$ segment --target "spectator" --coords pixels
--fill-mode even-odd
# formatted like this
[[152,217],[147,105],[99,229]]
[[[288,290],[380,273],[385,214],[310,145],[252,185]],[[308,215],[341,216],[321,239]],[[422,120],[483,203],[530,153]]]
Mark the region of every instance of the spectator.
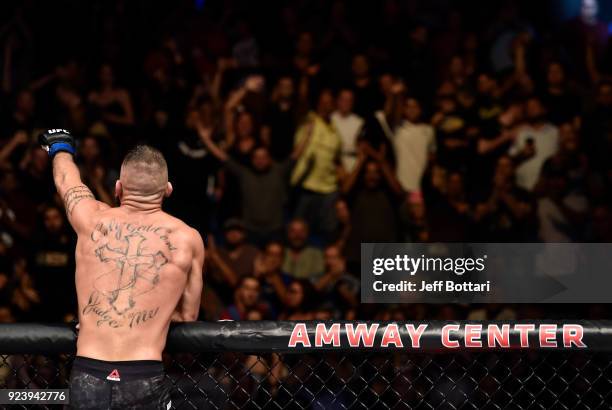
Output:
[[316,294],[313,286],[310,281],[303,279],[299,279],[294,281],[288,286],[287,295],[284,302],[284,310],[279,314],[278,319],[283,320],[295,321],[298,320],[314,320],[315,316],[315,313],[312,306],[314,306]]
[[[255,120],[252,112],[246,110],[244,101],[248,95],[258,94],[262,92],[264,85],[264,79],[260,76],[248,76],[241,87],[231,93],[226,102],[224,108],[225,138],[224,142],[228,153],[239,163],[245,166],[249,165],[254,150],[260,144],[259,131],[256,127]],[[240,183],[234,176],[222,171],[219,176],[222,197],[221,201],[222,217],[233,217],[241,215],[241,208]]]
[[601,81],[596,87],[595,107],[585,113],[583,120],[583,133],[586,137],[584,143],[584,147],[593,167],[600,172],[607,169],[612,148],[612,143],[609,137],[612,133],[612,82],[608,81]]
[[[267,382],[269,386],[266,387],[271,394],[275,394],[283,373],[287,371],[278,354],[273,353],[268,356],[256,355],[249,355],[244,358],[243,367],[249,371],[250,377],[240,379],[240,392],[249,392],[249,398],[254,402],[262,401],[263,403],[267,402],[268,397],[262,393],[262,383]],[[260,321],[265,319],[259,310],[250,310],[246,316],[246,320],[253,321]]]
[[488,125],[489,129],[489,133],[479,132],[477,137],[476,146],[476,151],[477,155],[470,169],[470,174],[469,189],[473,196],[480,197],[489,192],[491,181],[490,175],[494,174],[497,164],[497,160],[507,152],[515,141],[518,125],[522,123],[524,116],[524,105],[520,102],[513,102],[508,105],[500,115],[496,116],[496,123],[490,122]]
[[336,128],[342,140],[342,152],[341,156],[342,164],[346,172],[350,172],[354,168],[356,161],[357,139],[360,133],[364,123],[363,119],[359,116],[352,112],[354,103],[354,93],[349,89],[344,89],[339,92],[336,105],[338,109],[332,113],[331,118],[332,122]]
[[457,171],[450,171],[445,177],[443,184],[436,186],[430,195],[430,204],[427,217],[429,230],[429,240],[436,242],[460,242],[469,240],[469,231],[472,211],[471,206],[468,202],[464,184],[464,179],[463,174]]
[[540,174],[543,165],[546,160],[557,152],[558,146],[558,129],[546,119],[546,112],[539,97],[532,97],[527,100],[526,107],[526,117],[527,123],[518,128],[515,142],[508,152],[520,162],[516,170],[517,185],[522,188],[531,191],[536,184]]
[[554,168],[547,171],[543,184],[544,195],[538,201],[539,239],[544,242],[579,242],[584,240],[584,225],[588,204],[585,197],[575,192],[571,192],[568,188],[568,181],[565,173]]
[[493,177],[493,188],[487,200],[476,205],[474,217],[481,231],[476,235],[483,237],[494,237],[501,242],[515,242],[533,240],[533,235],[535,208],[532,195],[527,191],[518,186],[515,175],[514,166],[511,157],[503,156],[498,161],[495,173]]
[[118,171],[112,167],[108,158],[105,159],[99,140],[96,136],[90,135],[86,135],[82,140],[79,147],[80,170],[82,176],[89,186],[93,186],[94,190],[98,197],[109,205],[113,203],[111,194],[114,190],[115,181],[120,177]]
[[403,224],[406,226],[405,240],[409,240],[415,242],[425,243],[430,241],[430,234],[428,224],[426,208],[423,196],[421,192],[411,192],[408,196],[405,209],[401,215]]
[[409,28],[409,33],[406,40],[394,50],[396,60],[398,65],[407,78],[411,80],[412,88],[411,92],[419,99],[424,98],[431,94],[434,88],[435,68],[435,64],[432,50],[429,43],[430,31],[428,27],[422,22],[417,22]]
[[253,243],[262,244],[271,239],[279,239],[283,224],[284,208],[288,196],[287,189],[290,172],[295,162],[311,139],[312,127],[307,131],[307,135],[301,143],[297,145],[290,157],[279,163],[273,161],[267,148],[262,146],[252,151],[251,167],[245,167],[218,147],[211,139],[212,130],[199,125],[198,132],[207,149],[217,158],[224,163],[226,167],[236,178],[240,186],[240,195],[242,199],[242,207],[241,214]]
[[340,157],[342,141],[330,118],[334,108],[333,94],[328,90],[324,90],[319,96],[316,113],[310,113],[307,120],[298,130],[296,136],[296,144],[300,144],[312,133],[304,151],[297,161],[291,179],[292,184],[300,189],[295,212],[296,217],[305,219],[315,234],[322,234],[326,240],[329,240],[335,231],[337,222],[333,210],[333,204],[337,197],[338,185],[338,174],[341,170]]
[[211,206],[207,195],[212,185],[211,179],[216,171],[215,161],[205,148],[197,133],[198,124],[205,121],[209,124],[206,113],[210,110],[211,101],[203,101],[200,106],[188,108],[184,120],[183,125],[173,132],[179,134],[171,136],[173,144],[169,147],[168,157],[170,177],[176,191],[169,199],[167,206],[171,211],[197,229],[204,231],[208,228],[209,221],[207,217],[210,213]]
[[288,223],[287,232],[287,239],[288,245],[285,252],[282,270],[294,278],[302,278],[313,279],[323,273],[324,265],[322,252],[318,249],[307,245],[307,241],[309,236],[309,229],[307,224],[304,220],[298,219],[294,219]]
[[400,237],[398,208],[405,196],[402,189],[385,157],[385,144],[379,152],[364,144],[361,148],[357,164],[351,174],[347,176],[343,188],[343,193],[348,196],[351,206],[351,230],[347,240],[347,258],[352,267],[360,263],[360,244],[368,242],[396,242]]
[[569,122],[560,126],[559,145],[559,151],[545,162],[537,189],[543,194],[538,201],[539,239],[545,242],[578,242],[584,240],[589,202],[587,198],[585,189],[588,185],[586,181],[588,174],[588,159],[580,153],[577,133]]
[[252,276],[243,276],[240,280],[234,294],[234,303],[222,312],[220,319],[223,320],[246,320],[249,312],[253,310],[258,310],[265,318],[265,313],[267,313],[267,307],[260,302],[260,296],[261,288],[257,279]]
[[381,98],[376,88],[375,82],[372,78],[370,71],[370,65],[367,56],[363,54],[356,54],[352,60],[351,68],[353,77],[352,86],[355,101],[354,106],[354,112],[362,118],[370,114],[380,107],[381,103]]
[[560,125],[559,130],[559,149],[556,154],[546,160],[543,166],[541,177],[545,178],[549,171],[563,172],[567,180],[569,190],[585,193],[588,185],[587,180],[590,174],[589,163],[588,159],[581,149],[581,141],[577,131],[571,123],[565,123]]
[[91,92],[88,96],[88,100],[95,112],[97,118],[101,121],[108,127],[111,134],[124,136],[128,127],[135,125],[134,112],[130,95],[128,90],[116,86],[113,68],[108,64],[103,64],[99,70],[99,88]]
[[360,283],[358,279],[347,271],[346,266],[346,260],[342,255],[339,248],[334,245],[327,246],[324,251],[325,265],[325,273],[315,282],[314,286],[317,291],[322,294],[331,305],[337,309],[334,316],[342,316],[343,312],[357,308],[359,301],[359,295]]
[[283,244],[276,241],[270,241],[265,247],[262,254],[258,255],[255,261],[254,268],[254,276],[259,279],[262,286],[262,296],[271,309],[273,318],[282,309],[282,305],[287,296],[287,287],[293,280],[291,276],[282,271],[283,260],[285,252]]
[[18,259],[15,263],[13,272],[14,280],[12,296],[11,301],[13,306],[12,310],[19,321],[32,321],[33,319],[41,317],[38,308],[42,308],[39,293],[34,286],[32,278],[27,269],[27,265],[25,259]]
[[42,210],[42,224],[32,246],[29,267],[42,303],[45,307],[43,311],[44,319],[52,322],[61,321],[65,315],[76,310],[74,275],[75,266],[74,255],[75,239],[73,233],[69,231],[64,217],[61,210],[54,206],[48,206]]
[[469,153],[468,125],[462,113],[461,113],[459,104],[455,96],[456,90],[450,83],[444,83],[438,92],[437,105],[438,110],[434,115],[431,122],[435,129],[438,149],[437,152],[437,161],[439,165],[447,169],[460,170],[466,167],[465,159]]
[[0,150],[0,164],[4,167],[18,167],[27,149],[27,145],[29,141],[28,135],[25,131],[19,130],[14,133],[10,139],[7,139],[5,144]]
[[213,237],[209,236],[209,247],[212,251],[209,258],[211,266],[211,275],[213,279],[220,287],[230,291],[236,286],[240,278],[253,274],[254,263],[259,252],[256,247],[247,242],[247,234],[245,226],[241,220],[234,218],[229,218],[224,225],[224,246],[217,248]]
[[252,113],[245,110],[243,105],[245,98],[249,95],[258,94],[263,91],[264,83],[263,77],[254,75],[246,78],[243,86],[239,88],[230,95],[225,105],[225,114],[226,144],[237,158],[243,159],[246,163],[251,152],[258,144],[259,135],[255,126],[254,118]]
[[297,117],[297,106],[295,94],[295,87],[293,79],[289,76],[281,76],[271,94],[270,106],[265,119],[266,128],[269,135],[267,145],[273,158],[277,161],[281,162],[289,156],[293,148],[293,138],[295,134]]
[[35,98],[32,92],[28,90],[22,90],[15,96],[14,109],[9,116],[3,121],[5,125],[2,131],[8,135],[12,135],[18,131],[25,131],[29,136],[36,126],[38,126],[35,114],[36,102]]
[[10,168],[5,168],[0,176],[0,227],[12,237],[14,241],[22,240],[15,245],[22,249],[27,242],[21,242],[30,239],[34,226],[30,222],[36,220],[36,208],[37,204],[27,194],[17,173]]
[[543,103],[548,109],[548,116],[551,122],[557,126],[565,122],[575,123],[578,119],[580,108],[580,100],[577,94],[572,90],[566,75],[566,71],[563,65],[559,62],[553,61],[547,65],[546,80],[546,88],[543,93]]
[[476,85],[477,92],[476,101],[476,111],[478,114],[478,126],[482,135],[486,138],[499,135],[499,125],[498,116],[504,111],[500,101],[500,96],[501,92],[496,78],[491,73],[483,72],[478,75]]
[[19,176],[27,195],[34,203],[39,204],[46,202],[50,202],[53,198],[52,180],[50,170],[50,162],[47,154],[42,150],[37,147],[30,147],[26,153],[22,160],[22,171]]
[[423,122],[423,115],[421,105],[417,99],[410,97],[405,98],[402,102],[397,100],[402,98],[397,94],[402,91],[402,87],[400,83],[396,86],[396,94],[393,98],[394,102],[391,113],[397,120],[393,122],[394,130],[391,135],[396,162],[396,173],[397,179],[405,191],[412,192],[421,191],[421,181],[431,155],[435,150],[434,130],[432,126]]
[[312,32],[304,31],[298,34],[294,52],[293,63],[294,68],[297,72],[302,73],[313,70],[318,71],[319,67],[316,63],[315,56],[315,46]]

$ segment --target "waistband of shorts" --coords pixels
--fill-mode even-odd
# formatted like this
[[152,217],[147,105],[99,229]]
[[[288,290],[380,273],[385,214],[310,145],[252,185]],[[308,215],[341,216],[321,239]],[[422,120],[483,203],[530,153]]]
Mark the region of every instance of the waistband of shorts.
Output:
[[153,360],[115,361],[107,361],[80,356],[76,356],[73,363],[72,369],[87,373],[95,377],[112,381],[128,381],[156,377],[164,374],[162,361]]

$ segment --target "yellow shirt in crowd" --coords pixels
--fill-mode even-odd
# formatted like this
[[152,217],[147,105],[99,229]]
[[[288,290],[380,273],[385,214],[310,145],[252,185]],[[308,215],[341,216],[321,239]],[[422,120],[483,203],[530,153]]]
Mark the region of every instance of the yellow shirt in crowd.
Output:
[[315,192],[325,194],[334,192],[338,189],[337,166],[339,159],[342,144],[340,136],[333,124],[325,122],[322,118],[314,113],[310,113],[307,120],[297,131],[295,137],[295,145],[299,144],[306,135],[309,121],[313,122],[312,136],[310,141],[304,152],[296,162],[291,178],[291,184],[300,186],[305,189]]

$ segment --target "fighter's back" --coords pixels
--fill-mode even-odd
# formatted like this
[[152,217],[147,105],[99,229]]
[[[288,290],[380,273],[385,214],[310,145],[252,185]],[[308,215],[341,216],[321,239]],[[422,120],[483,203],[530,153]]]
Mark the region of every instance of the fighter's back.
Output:
[[92,192],[81,180],[79,170],[74,161],[75,145],[74,137],[65,129],[49,129],[39,137],[40,141],[52,159],[54,182],[65,206],[68,219],[78,237],[76,252],[76,281],[80,327],[77,345],[77,355],[73,362],[70,378],[71,394],[71,408],[122,408],[167,409],[171,407],[169,387],[164,376],[161,359],[170,321],[197,321],[203,285],[202,271],[205,257],[204,244],[198,232],[162,211],[162,202],[174,190],[168,179],[167,163],[161,152],[152,147],[140,144],[129,151],[122,162],[120,176],[115,185],[115,195],[121,205],[112,209],[108,204],[96,200]]
[[76,277],[80,328],[77,349],[78,356],[92,357],[103,360],[160,360],[170,322],[188,281],[190,272],[194,267],[197,242],[196,232],[179,220],[161,211],[148,212],[134,212],[122,207],[102,209],[92,216],[90,226],[79,231],[76,255],[77,266]]

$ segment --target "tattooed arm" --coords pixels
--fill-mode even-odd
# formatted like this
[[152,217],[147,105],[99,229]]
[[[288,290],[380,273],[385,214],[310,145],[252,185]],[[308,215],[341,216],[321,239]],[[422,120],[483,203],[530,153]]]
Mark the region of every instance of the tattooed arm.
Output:
[[201,236],[197,231],[193,230],[194,255],[186,286],[173,315],[171,319],[173,321],[181,322],[197,320],[199,314],[203,285],[204,246]]
[[88,187],[82,183],[78,168],[74,162],[72,155],[65,152],[58,152],[53,159],[53,175],[55,184],[58,192],[62,198],[67,214],[69,220],[74,229],[78,232],[87,226],[92,214],[97,211],[109,207],[106,205],[96,200]]

